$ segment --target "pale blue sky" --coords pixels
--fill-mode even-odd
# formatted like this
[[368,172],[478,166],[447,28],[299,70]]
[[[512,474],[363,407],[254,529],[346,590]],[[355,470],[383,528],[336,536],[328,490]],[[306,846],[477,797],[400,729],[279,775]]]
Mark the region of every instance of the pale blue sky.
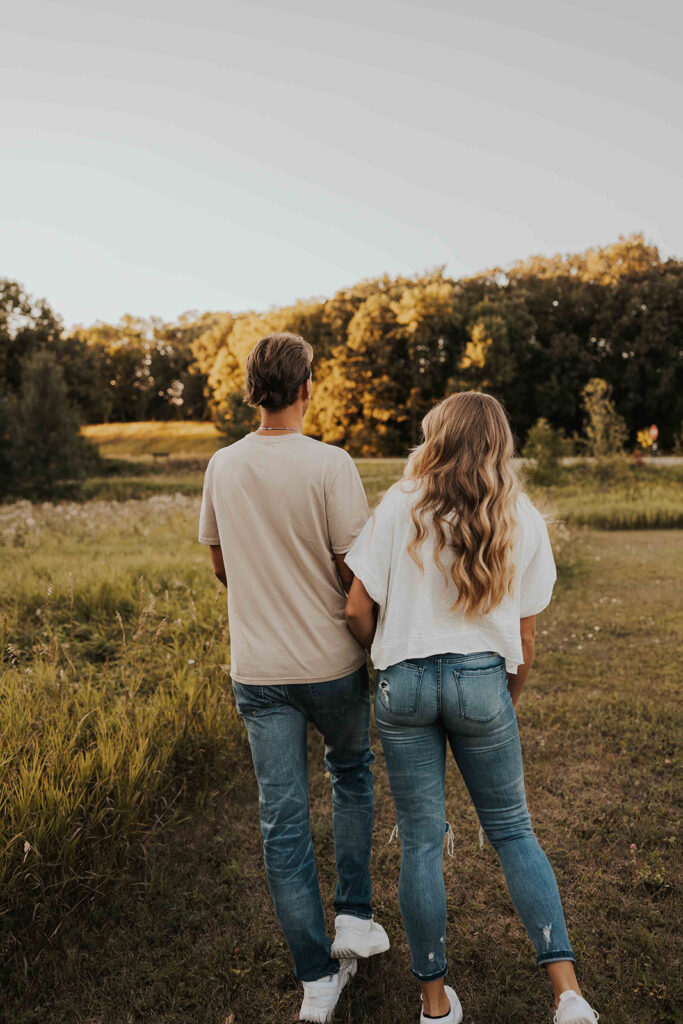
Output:
[[185,310],[266,308],[333,291],[382,272],[411,274],[442,263],[457,276],[531,255],[578,250],[640,230],[667,255],[683,255],[682,5],[666,0],[571,0],[493,0],[485,5],[433,0],[420,3],[392,0],[311,0],[179,3],[175,0],[26,0],[3,8],[1,85],[3,162],[0,195],[0,275],[21,279],[30,292],[46,297],[67,323],[117,319],[123,312],[172,318]]

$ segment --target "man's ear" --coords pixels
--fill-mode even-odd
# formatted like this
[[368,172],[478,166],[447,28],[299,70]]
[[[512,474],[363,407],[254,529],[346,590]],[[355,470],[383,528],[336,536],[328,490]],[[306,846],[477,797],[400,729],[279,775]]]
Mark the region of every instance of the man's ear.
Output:
[[309,377],[302,385],[303,391],[302,396],[305,401],[310,401],[312,394],[312,378]]

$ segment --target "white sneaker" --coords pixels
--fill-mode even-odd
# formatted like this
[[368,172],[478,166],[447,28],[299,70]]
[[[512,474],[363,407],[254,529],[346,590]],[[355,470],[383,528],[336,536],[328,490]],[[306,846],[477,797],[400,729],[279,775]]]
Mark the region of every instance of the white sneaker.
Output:
[[558,1007],[553,1019],[555,1024],[596,1024],[599,1018],[599,1014],[593,1010],[587,1001],[573,990],[567,990],[561,994]]
[[[445,986],[445,992],[449,1000],[450,1006],[450,1011],[445,1017],[437,1018],[437,1024],[461,1024],[463,1017],[462,1007],[458,997],[454,989],[449,986]],[[434,1018],[426,1017],[423,1010],[420,1017],[420,1024],[433,1024]]]
[[388,935],[380,924],[372,919],[363,919],[345,914],[336,915],[335,924],[335,938],[331,948],[331,956],[336,958],[349,957],[366,958],[387,951],[390,946]]
[[299,1016],[299,1021],[317,1022],[317,1024],[326,1024],[331,1021],[342,991],[350,979],[357,973],[357,961],[353,959],[340,959],[338,974],[326,976],[313,982],[303,982],[304,996]]

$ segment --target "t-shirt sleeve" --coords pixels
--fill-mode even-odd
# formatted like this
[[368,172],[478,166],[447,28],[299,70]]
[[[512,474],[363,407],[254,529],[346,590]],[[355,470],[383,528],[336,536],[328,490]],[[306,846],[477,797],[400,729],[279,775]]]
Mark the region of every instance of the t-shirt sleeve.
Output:
[[212,463],[210,462],[205,472],[199,522],[199,543],[211,545],[218,545],[220,541],[215,511],[211,491]]
[[344,458],[326,493],[326,505],[327,521],[331,550],[338,554],[345,554],[349,549],[361,531],[369,516],[369,510],[364,488],[356,466],[351,457],[344,453]]
[[352,548],[346,556],[345,561],[354,574],[362,583],[371,599],[381,607],[386,604],[387,599],[391,562],[393,531],[393,514],[390,502],[384,499],[366,524]]
[[523,618],[538,614],[546,608],[550,602],[556,577],[556,569],[546,523],[538,511],[533,509],[532,555],[522,574],[520,592],[520,617]]

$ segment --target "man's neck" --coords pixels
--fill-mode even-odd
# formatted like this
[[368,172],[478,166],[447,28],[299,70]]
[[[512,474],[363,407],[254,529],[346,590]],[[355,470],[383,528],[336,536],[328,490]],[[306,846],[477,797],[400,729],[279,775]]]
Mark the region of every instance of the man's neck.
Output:
[[289,433],[293,430],[303,434],[303,417],[302,412],[294,407],[291,407],[275,412],[261,409],[261,425],[259,429],[268,428],[267,432],[273,436],[277,436],[278,431]]

